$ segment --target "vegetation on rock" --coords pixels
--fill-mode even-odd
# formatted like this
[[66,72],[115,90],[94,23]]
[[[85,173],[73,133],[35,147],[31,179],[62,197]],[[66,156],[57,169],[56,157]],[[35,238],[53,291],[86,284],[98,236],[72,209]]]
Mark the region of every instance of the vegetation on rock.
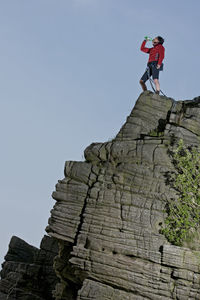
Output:
[[184,145],[183,140],[180,140],[176,149],[171,153],[176,171],[176,173],[170,175],[170,182],[177,191],[179,195],[177,200],[172,199],[168,202],[167,207],[167,211],[168,215],[165,220],[165,227],[161,231],[171,243],[179,246],[183,245],[185,241],[192,239],[193,236],[195,236],[199,228],[200,222],[200,153],[198,148],[194,147],[188,148]]

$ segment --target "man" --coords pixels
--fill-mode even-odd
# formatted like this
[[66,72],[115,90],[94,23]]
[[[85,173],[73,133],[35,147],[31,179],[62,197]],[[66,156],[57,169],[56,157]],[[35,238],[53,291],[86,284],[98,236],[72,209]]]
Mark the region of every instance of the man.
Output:
[[148,77],[152,76],[155,84],[156,90],[156,94],[159,94],[160,92],[159,75],[159,71],[163,69],[163,65],[162,62],[164,58],[165,48],[163,47],[164,39],[160,36],[156,36],[152,41],[153,46],[154,47],[150,48],[145,47],[146,42],[150,39],[146,36],[145,39],[142,43],[140,50],[144,52],[149,54],[149,59],[147,64],[148,68],[145,72],[143,76],[141,77],[140,81],[143,91],[147,90],[147,88],[145,82],[150,78]]

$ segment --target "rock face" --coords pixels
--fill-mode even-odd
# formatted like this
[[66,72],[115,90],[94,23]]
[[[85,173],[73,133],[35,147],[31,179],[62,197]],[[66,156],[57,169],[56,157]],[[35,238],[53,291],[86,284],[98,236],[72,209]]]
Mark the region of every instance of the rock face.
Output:
[[200,97],[190,101],[179,101],[175,104],[172,99],[156,95],[148,91],[140,95],[135,106],[123,127],[112,141],[104,143],[92,143],[85,151],[85,162],[68,161],[65,165],[65,178],[59,181],[53,194],[56,203],[52,211],[47,232],[59,241],[59,251],[55,264],[56,272],[60,279],[60,283],[56,287],[56,299],[99,300],[136,300],[151,299],[155,300],[186,299],[200,299],[200,252],[186,248],[170,245],[164,236],[159,231],[164,222],[166,201],[177,197],[175,190],[166,183],[166,173],[175,170],[167,150],[181,137],[187,145],[199,145],[200,139]]
[[1,273],[0,290],[0,299],[3,300],[9,299],[10,300],[18,299],[25,300],[52,300],[52,293],[58,280],[53,269],[53,260],[58,251],[57,241],[55,239],[45,236],[42,240],[40,249],[31,246],[19,238],[14,236],[11,240],[9,245],[9,249],[5,259]]
[[[177,193],[169,184],[166,179],[166,174],[174,170],[174,166],[168,153],[169,149],[175,147],[178,139],[183,138],[185,145],[200,145],[200,97],[189,101],[179,101],[175,103],[172,99],[156,95],[148,91],[140,95],[133,110],[122,128],[113,140],[105,143],[92,143],[85,151],[85,162],[68,161],[65,165],[65,178],[59,181],[53,194],[56,203],[52,210],[47,229],[48,234],[54,239],[53,246],[42,246],[40,251],[15,238],[11,240],[10,248],[3,266],[2,277],[0,285],[0,299],[47,300],[52,299],[50,291],[54,289],[54,296],[58,300],[169,300],[173,299],[186,300],[200,299],[200,255],[199,246],[191,243],[193,248],[185,247],[178,247],[170,244],[160,232],[166,215],[165,208],[168,199],[177,199]],[[60,280],[54,288],[56,281],[52,268],[52,258],[57,253],[54,263],[55,272]],[[59,249],[54,248],[55,239],[58,243]],[[23,252],[17,250],[23,248]]]

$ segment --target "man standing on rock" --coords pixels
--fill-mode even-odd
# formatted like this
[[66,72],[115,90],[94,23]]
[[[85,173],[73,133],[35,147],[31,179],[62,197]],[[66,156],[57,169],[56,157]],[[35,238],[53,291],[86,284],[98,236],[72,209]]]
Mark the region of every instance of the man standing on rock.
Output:
[[144,74],[141,78],[140,81],[143,91],[147,90],[147,88],[145,83],[152,75],[155,84],[156,90],[156,94],[159,94],[160,92],[159,76],[159,72],[163,70],[163,66],[162,62],[164,58],[165,48],[163,47],[164,39],[160,36],[156,36],[152,41],[153,46],[154,47],[150,48],[145,47],[146,42],[152,39],[145,37],[145,39],[142,43],[140,50],[144,52],[149,54],[149,58],[147,66],[147,69]]

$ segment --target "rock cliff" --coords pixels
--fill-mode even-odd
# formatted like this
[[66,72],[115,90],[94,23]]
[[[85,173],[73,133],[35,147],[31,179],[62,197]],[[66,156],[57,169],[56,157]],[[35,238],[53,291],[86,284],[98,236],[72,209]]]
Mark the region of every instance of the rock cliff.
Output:
[[21,239],[14,236],[10,241],[8,253],[5,257],[5,261],[3,264],[3,268],[1,272],[0,291],[0,300],[13,300],[17,299],[24,300],[49,300],[53,299],[52,294],[52,289],[53,291],[58,280],[53,267],[53,260],[58,251],[58,246],[56,240],[47,236],[43,238],[39,249],[28,244]]
[[[174,170],[174,166],[168,152],[181,137],[186,145],[200,145],[200,97],[186,101],[176,101],[147,91],[141,94],[122,128],[113,140],[105,143],[92,143],[84,152],[85,162],[67,161],[65,165],[65,178],[58,181],[53,197],[57,202],[52,210],[47,229],[48,234],[58,242],[59,250],[54,262],[54,268],[59,280],[55,288],[54,295],[57,300],[143,300],[200,299],[200,253],[197,240],[192,247],[179,247],[170,244],[160,232],[163,225],[166,213],[166,204],[168,200],[177,198],[177,193],[167,180],[165,175]],[[3,274],[6,272],[4,264]]]

